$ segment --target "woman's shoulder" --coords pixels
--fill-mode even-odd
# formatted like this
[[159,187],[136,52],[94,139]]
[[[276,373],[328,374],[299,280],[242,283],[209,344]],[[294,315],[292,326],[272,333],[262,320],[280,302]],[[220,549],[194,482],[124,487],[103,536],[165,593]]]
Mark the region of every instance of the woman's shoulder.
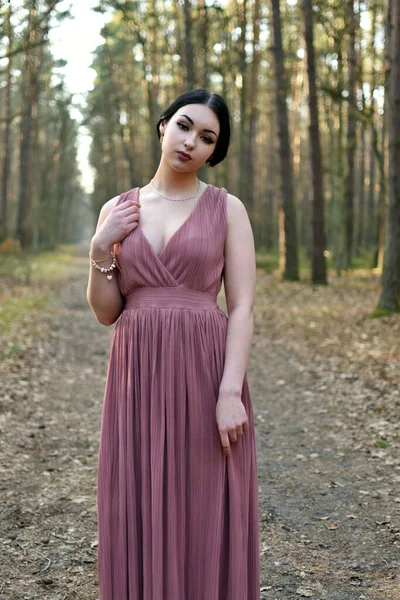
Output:
[[120,195],[118,195],[105,202],[102,206],[100,212],[100,217],[104,220],[108,215],[113,208],[117,205],[120,198]]
[[104,203],[101,209],[100,213],[103,218],[103,219],[107,217],[111,210],[116,207],[119,203],[124,201],[128,195],[132,190],[128,190],[128,191],[123,192],[113,197]]
[[110,209],[114,208],[118,203],[121,197],[121,194],[117,194],[119,195],[115,196],[106,202],[104,205],[105,208]]
[[134,188],[127,190],[120,193],[109,200],[104,204],[104,207],[106,207],[110,210],[119,204],[119,203],[124,202],[133,191],[133,190],[137,188]]
[[230,193],[228,189],[224,187],[220,187],[213,185],[214,189],[217,190],[218,194],[226,197],[228,203],[234,206],[244,205],[242,201],[237,197],[231,193]]
[[235,219],[239,220],[244,217],[247,213],[246,207],[242,201],[236,196],[228,191],[224,186],[218,189],[224,192],[221,196],[226,198],[226,207],[228,222],[230,222]]

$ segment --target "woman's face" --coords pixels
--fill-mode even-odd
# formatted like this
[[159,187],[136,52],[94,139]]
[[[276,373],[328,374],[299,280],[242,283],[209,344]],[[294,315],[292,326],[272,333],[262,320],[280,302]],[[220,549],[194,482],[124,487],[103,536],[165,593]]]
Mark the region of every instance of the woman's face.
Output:
[[[160,131],[165,134],[161,146],[164,160],[168,161],[172,168],[186,172],[199,169],[212,155],[215,149],[220,130],[218,118],[214,112],[207,106],[203,104],[189,104],[178,109],[168,122],[160,124]],[[190,156],[190,160],[185,160],[178,152],[183,152]]]

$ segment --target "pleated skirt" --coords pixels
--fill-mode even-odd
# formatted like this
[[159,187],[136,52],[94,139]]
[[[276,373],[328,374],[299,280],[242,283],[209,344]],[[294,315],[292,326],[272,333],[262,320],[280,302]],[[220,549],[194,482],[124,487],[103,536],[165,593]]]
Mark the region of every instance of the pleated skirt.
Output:
[[186,308],[137,307],[122,312],[112,335],[102,414],[97,476],[98,568],[100,600],[260,600],[258,483],[253,410],[246,375],[243,380],[242,399],[249,419],[249,431],[231,445],[232,456],[224,456],[216,420],[216,406],[224,365],[228,317],[220,308],[201,310]]

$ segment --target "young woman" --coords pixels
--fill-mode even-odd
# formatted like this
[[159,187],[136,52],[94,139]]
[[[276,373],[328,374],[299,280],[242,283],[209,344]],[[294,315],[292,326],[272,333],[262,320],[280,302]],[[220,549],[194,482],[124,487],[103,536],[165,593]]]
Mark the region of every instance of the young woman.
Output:
[[[205,163],[212,168],[226,157],[230,136],[230,115],[222,96],[198,88],[180,95],[161,116],[156,128],[163,152],[157,171],[147,186],[134,188],[110,200],[102,207],[90,247],[91,265],[86,298],[98,321],[106,326],[117,322],[112,334],[100,433],[97,506],[98,524],[98,567],[100,600],[260,600],[258,487],[254,421],[251,400],[245,371],[251,347],[255,285],[255,250],[251,226],[243,203],[225,189],[197,180],[197,170]],[[223,279],[228,315],[219,308],[216,300]]]

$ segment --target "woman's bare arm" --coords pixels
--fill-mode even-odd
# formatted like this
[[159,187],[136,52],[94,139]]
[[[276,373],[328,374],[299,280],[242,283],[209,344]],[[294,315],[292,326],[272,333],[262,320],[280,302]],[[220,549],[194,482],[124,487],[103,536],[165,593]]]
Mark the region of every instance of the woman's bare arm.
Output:
[[[102,324],[108,326],[114,323],[118,318],[123,308],[124,301],[119,289],[116,276],[116,270],[114,268],[112,280],[108,280],[105,274],[98,270],[93,268],[90,263],[88,287],[87,288],[87,300],[97,320]],[[101,262],[100,266],[108,268],[112,262],[111,251],[112,245],[104,242],[96,236],[100,227],[108,215],[112,208],[114,208],[118,200],[119,196],[117,196],[105,203],[101,209],[99,216],[95,234],[92,238],[90,246],[90,252],[94,259],[98,261],[110,257],[107,261]]]
[[229,319],[226,343],[226,354],[223,374],[220,386],[220,394],[240,397],[243,381],[250,352],[253,333],[254,321],[253,311],[255,295],[256,271],[255,249],[253,233],[245,206],[239,199],[228,193],[228,232],[225,249],[224,285]]
[[[116,196],[104,204],[100,212],[96,229],[90,245],[90,252],[94,260],[99,261],[107,260],[98,264],[102,267],[108,268],[112,263],[111,248],[126,237],[138,224],[140,204],[136,201],[128,200],[116,206],[120,196]],[[102,324],[108,326],[116,322],[123,309],[124,299],[120,292],[116,275],[118,270],[114,269],[112,279],[108,280],[106,274],[94,268],[90,265],[89,279],[87,290],[87,300],[97,320]]]
[[225,258],[224,283],[229,320],[227,330],[225,358],[222,378],[220,384],[216,412],[216,418],[224,454],[230,457],[231,453],[231,443],[236,441],[249,427],[248,415],[241,398],[243,383],[250,351],[254,325],[254,316],[253,312],[255,292],[256,271],[255,250],[253,233],[246,209],[242,202],[234,196],[228,194],[228,232],[225,247]]

